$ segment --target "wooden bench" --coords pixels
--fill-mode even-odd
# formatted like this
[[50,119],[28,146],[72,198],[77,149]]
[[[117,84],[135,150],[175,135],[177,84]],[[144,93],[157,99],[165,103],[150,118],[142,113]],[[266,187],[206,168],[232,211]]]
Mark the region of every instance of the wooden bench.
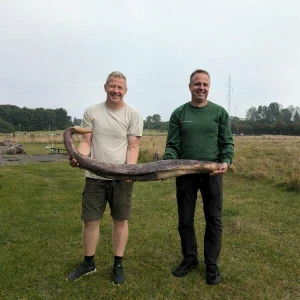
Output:
[[52,154],[60,154],[61,151],[66,151],[66,149],[60,148],[51,147],[50,149]]

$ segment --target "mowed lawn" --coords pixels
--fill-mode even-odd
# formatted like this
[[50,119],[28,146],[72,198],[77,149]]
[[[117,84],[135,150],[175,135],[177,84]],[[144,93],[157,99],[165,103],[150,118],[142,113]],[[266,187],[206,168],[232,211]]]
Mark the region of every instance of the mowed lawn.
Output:
[[1,222],[0,239],[0,299],[7,299],[300,299],[300,262],[299,255],[300,233],[300,192],[288,191],[265,181],[246,178],[235,172],[229,172],[224,177],[224,233],[220,267],[223,278],[222,284],[214,287],[205,284],[205,267],[203,263],[202,246],[204,223],[200,196],[197,207],[196,222],[200,264],[199,268],[183,278],[176,278],[170,272],[181,260],[180,245],[177,229],[177,218],[174,180],[154,182],[135,182],[132,216],[129,223],[130,235],[124,261],[127,282],[122,286],[114,287],[110,278],[113,256],[111,240],[111,220],[108,210],[101,224],[101,235],[96,255],[97,272],[91,276],[87,276],[76,282],[66,282],[65,277],[82,260],[81,223],[80,217],[81,203],[81,195],[84,179],[82,170],[72,168],[66,163],[37,163],[0,167],[0,218]]

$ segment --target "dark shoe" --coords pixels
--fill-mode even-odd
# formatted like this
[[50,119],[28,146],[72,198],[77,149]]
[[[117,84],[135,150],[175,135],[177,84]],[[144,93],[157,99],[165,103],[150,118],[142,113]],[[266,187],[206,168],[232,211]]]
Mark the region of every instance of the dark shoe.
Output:
[[69,281],[75,281],[79,279],[84,275],[92,274],[92,273],[96,272],[96,268],[95,264],[88,266],[84,263],[81,263],[76,270],[68,275],[66,279]]
[[198,267],[198,261],[194,262],[188,262],[183,260],[180,265],[176,267],[174,271],[172,272],[174,276],[178,277],[182,277],[187,275],[190,271]]
[[221,275],[220,273],[217,265],[208,265],[206,269],[206,280],[207,284],[212,285],[218,285],[221,281]]
[[125,281],[125,277],[123,267],[121,263],[114,265],[113,270],[113,284],[115,285],[119,285],[124,283]]

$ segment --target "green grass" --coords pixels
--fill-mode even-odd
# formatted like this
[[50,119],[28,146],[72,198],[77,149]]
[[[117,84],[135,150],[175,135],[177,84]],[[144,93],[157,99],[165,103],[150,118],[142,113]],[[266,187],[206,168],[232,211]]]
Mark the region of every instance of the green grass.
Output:
[[82,260],[81,225],[80,215],[81,207],[81,195],[84,179],[82,170],[71,168],[67,163],[49,163],[29,164],[0,167],[0,217],[1,221],[0,242],[1,253],[0,258],[0,299],[7,299],[255,299],[300,299],[299,245],[300,241],[300,210],[299,193],[277,188],[265,182],[246,179],[233,172],[225,175],[224,224],[224,232],[220,268],[224,279],[218,287],[206,286],[202,254],[203,250],[202,244],[204,223],[200,200],[196,212],[196,227],[199,251],[200,265],[198,270],[183,278],[172,277],[171,271],[181,259],[179,238],[177,231],[177,218],[174,180],[159,182],[136,182],[134,190],[132,216],[130,222],[130,235],[124,260],[127,282],[122,286],[114,287],[110,279],[113,256],[111,240],[111,221],[108,210],[101,222],[101,235],[96,255],[97,272],[74,283],[66,282],[65,277]]

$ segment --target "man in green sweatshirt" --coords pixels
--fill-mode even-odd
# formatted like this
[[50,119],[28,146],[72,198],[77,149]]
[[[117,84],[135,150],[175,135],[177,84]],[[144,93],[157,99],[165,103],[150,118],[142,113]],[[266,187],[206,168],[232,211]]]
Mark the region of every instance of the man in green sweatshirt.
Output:
[[191,101],[175,109],[170,118],[168,134],[165,152],[163,159],[188,159],[218,162],[222,163],[220,169],[210,174],[193,174],[176,177],[176,190],[178,213],[178,229],[181,241],[183,260],[173,271],[174,276],[181,277],[186,275],[198,266],[198,259],[197,244],[194,226],[194,217],[198,191],[200,190],[203,202],[203,209],[206,221],[204,243],[204,261],[206,265],[206,282],[211,285],[215,285],[221,283],[221,275],[218,266],[220,252],[221,248],[222,230],[223,181],[222,175],[226,173],[233,159],[234,149],[229,116],[224,108],[212,102],[207,100],[210,86],[210,75],[206,70],[198,69],[191,73],[189,87],[191,94]]

